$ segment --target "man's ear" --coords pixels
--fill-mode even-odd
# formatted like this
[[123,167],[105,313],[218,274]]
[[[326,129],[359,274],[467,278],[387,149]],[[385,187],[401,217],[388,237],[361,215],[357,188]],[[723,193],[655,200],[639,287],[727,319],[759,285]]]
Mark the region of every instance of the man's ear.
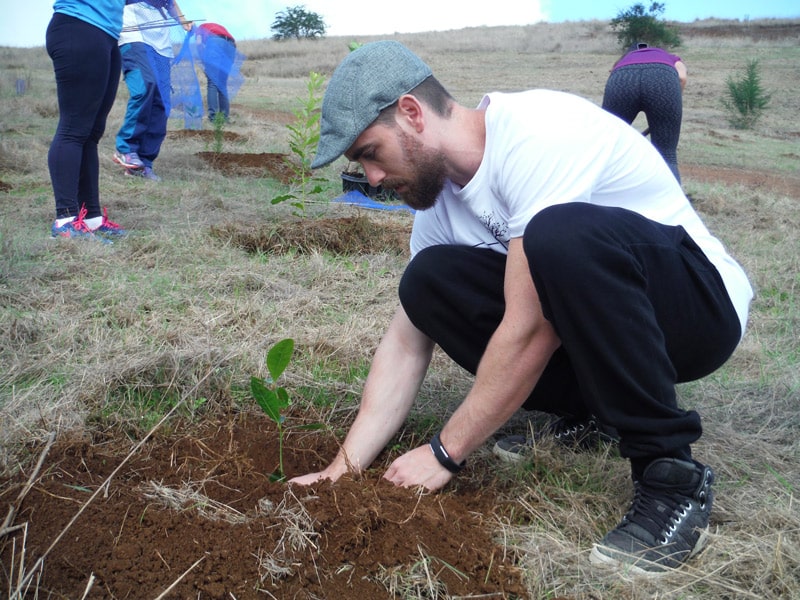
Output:
[[423,130],[425,125],[423,106],[416,97],[410,94],[405,94],[398,99],[397,104],[397,118],[399,122],[404,123],[410,126],[419,133]]

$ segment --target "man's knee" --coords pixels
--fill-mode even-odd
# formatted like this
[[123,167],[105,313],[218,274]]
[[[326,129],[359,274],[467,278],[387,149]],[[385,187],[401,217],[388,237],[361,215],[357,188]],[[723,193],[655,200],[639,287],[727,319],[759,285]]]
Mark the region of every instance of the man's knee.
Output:
[[579,250],[586,242],[592,228],[597,222],[601,208],[585,203],[576,202],[548,207],[535,215],[527,225],[523,238],[523,247],[526,255],[532,266],[546,260],[548,263],[557,262],[568,259],[571,253]]
[[408,265],[401,279],[398,291],[401,303],[408,314],[418,310],[428,311],[435,306],[450,306],[454,304],[462,304],[469,299],[482,304],[493,303],[495,298],[502,295],[506,256],[493,250],[459,245],[434,245],[426,248],[417,253]]
[[399,283],[398,290],[400,301],[407,313],[412,313],[419,307],[424,307],[428,295],[437,278],[437,271],[441,264],[440,256],[442,251],[440,246],[432,246],[419,251],[407,265]]

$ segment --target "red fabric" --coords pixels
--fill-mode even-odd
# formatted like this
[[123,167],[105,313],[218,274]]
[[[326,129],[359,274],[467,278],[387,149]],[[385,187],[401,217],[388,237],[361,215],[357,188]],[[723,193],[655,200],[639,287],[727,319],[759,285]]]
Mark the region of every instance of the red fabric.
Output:
[[224,26],[214,23],[204,23],[198,27],[204,33],[215,35],[227,38],[232,41],[235,41],[233,37]]

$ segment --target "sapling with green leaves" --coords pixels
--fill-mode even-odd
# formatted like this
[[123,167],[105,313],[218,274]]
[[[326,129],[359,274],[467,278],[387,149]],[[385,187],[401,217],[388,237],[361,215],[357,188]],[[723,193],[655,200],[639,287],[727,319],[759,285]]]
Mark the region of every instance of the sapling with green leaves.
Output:
[[278,204],[289,200],[292,206],[298,210],[301,215],[305,213],[305,202],[310,196],[319,194],[324,190],[320,184],[325,179],[313,176],[311,165],[314,152],[319,141],[322,97],[322,90],[324,83],[324,75],[311,71],[307,84],[307,94],[305,98],[299,99],[301,105],[293,111],[295,120],[286,126],[289,131],[289,145],[295,160],[286,160],[292,172],[291,189],[289,193],[278,196],[272,199],[271,204]]
[[[291,360],[294,350],[294,339],[288,338],[275,343],[269,350],[266,357],[266,364],[269,375],[266,380],[253,376],[250,384],[252,396],[264,412],[277,425],[279,441],[279,463],[277,471],[270,475],[270,480],[278,482],[285,480],[283,457],[284,438],[286,430],[286,416],[283,412],[292,404],[288,392],[284,387],[277,385],[277,381],[284,372]],[[309,430],[322,428],[322,424],[313,423],[295,426],[296,429]]]
[[218,154],[222,152],[224,136],[224,128],[226,121],[225,116],[222,112],[217,112],[214,117],[213,122],[212,120],[214,142],[213,151]]
[[755,58],[747,63],[744,75],[738,79],[731,77],[727,78],[727,96],[722,102],[730,113],[729,121],[736,129],[752,129],[769,103],[772,96],[764,90],[761,83],[759,64]]

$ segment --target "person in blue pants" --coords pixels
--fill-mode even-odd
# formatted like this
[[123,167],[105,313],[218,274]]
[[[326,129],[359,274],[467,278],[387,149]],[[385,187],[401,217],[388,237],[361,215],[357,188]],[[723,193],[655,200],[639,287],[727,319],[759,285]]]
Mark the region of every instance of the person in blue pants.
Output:
[[122,71],[130,95],[123,123],[116,137],[116,150],[113,157],[116,162],[124,167],[126,174],[143,177],[153,181],[159,180],[153,169],[153,164],[158,156],[167,131],[167,121],[170,110],[170,71],[173,54],[170,28],[178,22],[188,32],[191,28],[191,23],[185,20],[177,3],[172,0],[126,0],[122,32],[119,43],[122,60]]
[[54,12],[46,32],[46,48],[54,66],[59,113],[58,125],[48,153],[48,164],[55,200],[56,215],[50,231],[53,238],[103,239],[126,233],[119,225],[108,220],[106,211],[101,209],[99,194],[99,167],[98,144],[104,132],[108,115],[113,105],[119,82],[120,58],[117,41],[122,25],[123,0],[100,0],[92,2],[77,0],[57,0],[54,5]]
[[236,43],[234,38],[226,28],[216,23],[204,23],[197,28],[198,51],[207,80],[207,92],[208,118],[214,124],[217,114],[222,114],[226,123],[230,118],[230,96],[228,90],[228,78],[236,58]]

